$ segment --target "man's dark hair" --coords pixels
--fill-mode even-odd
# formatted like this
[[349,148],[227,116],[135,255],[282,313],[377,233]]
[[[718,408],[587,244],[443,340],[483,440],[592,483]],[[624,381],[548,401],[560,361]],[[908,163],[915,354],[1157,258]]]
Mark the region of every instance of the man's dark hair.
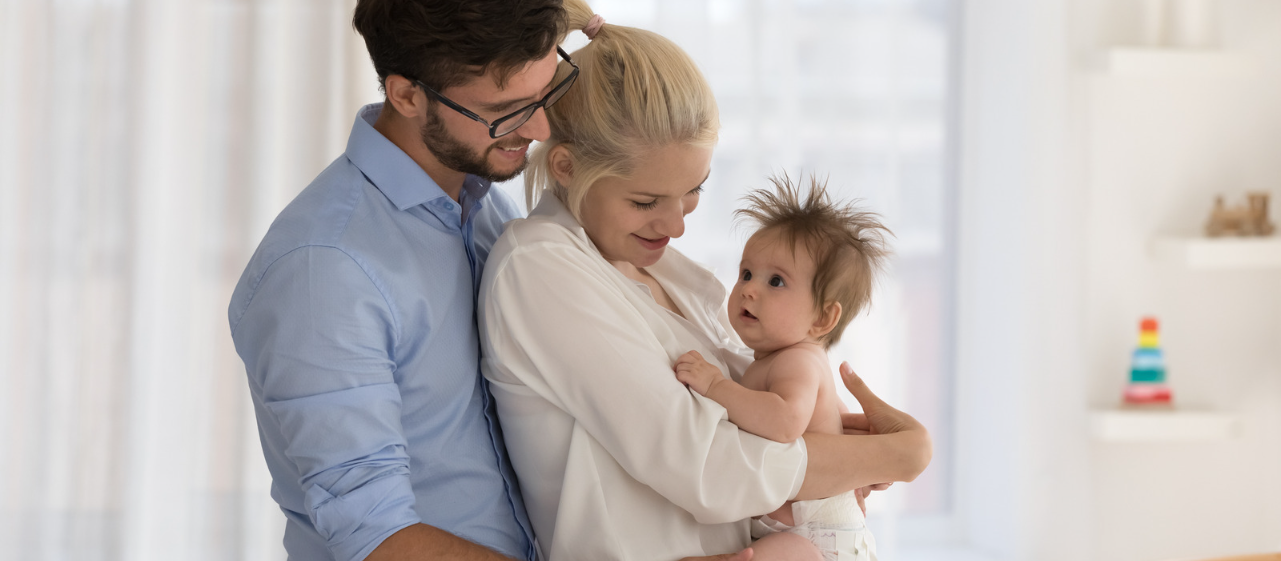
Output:
[[566,34],[567,21],[561,0],[358,0],[352,24],[364,39],[383,89],[387,76],[398,75],[420,80],[437,91],[465,82],[469,78],[494,70],[500,87],[505,84],[506,79],[529,63],[545,57]]

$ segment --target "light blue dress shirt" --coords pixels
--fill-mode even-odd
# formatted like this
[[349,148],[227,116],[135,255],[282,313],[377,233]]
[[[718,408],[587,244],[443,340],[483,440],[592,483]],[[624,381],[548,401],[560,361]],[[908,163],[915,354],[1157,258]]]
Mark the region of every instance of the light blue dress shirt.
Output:
[[491,395],[480,373],[475,298],[484,263],[505,222],[520,215],[514,203],[486,181],[469,175],[458,203],[449,198],[412,159],[373,128],[381,103],[360,110],[345,151],[281,212],[252,257],[233,293],[228,313],[235,346],[246,367],[262,445],[273,480],[272,495],[288,519],[283,542],[292,560],[361,560],[390,534],[421,521],[516,558],[533,559],[532,535],[519,489],[507,458]]

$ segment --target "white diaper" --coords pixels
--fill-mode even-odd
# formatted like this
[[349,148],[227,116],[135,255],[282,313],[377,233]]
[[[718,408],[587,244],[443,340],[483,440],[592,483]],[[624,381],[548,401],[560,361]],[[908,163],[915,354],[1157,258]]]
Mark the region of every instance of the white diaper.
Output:
[[856,490],[822,500],[797,501],[792,504],[792,511],[796,526],[790,527],[765,515],[754,519],[751,524],[753,540],[773,533],[782,532],[792,533],[805,538],[815,545],[823,555],[825,561],[876,561],[875,542],[865,523],[865,519],[857,503]]

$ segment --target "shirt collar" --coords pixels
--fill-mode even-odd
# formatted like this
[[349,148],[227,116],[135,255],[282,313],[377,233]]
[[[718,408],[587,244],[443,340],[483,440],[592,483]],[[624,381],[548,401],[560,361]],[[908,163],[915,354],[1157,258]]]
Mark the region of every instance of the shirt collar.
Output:
[[543,190],[539,197],[539,201],[535,207],[529,214],[529,218],[543,217],[563,227],[585,242],[595,251],[596,247],[579,222],[570,212],[566,206],[549,190]]
[[[346,149],[346,156],[398,209],[403,210],[441,198],[450,198],[439,186],[412,158],[373,127],[383,107],[384,103],[375,103],[362,107],[355,120]],[[463,188],[470,200],[477,201],[484,197],[491,186],[491,182],[469,174],[464,181]]]

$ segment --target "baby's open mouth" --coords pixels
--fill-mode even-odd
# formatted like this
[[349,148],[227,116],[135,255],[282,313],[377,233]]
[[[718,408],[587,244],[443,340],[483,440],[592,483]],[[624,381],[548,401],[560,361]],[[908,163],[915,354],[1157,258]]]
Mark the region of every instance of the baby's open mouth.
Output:
[[741,315],[746,318],[755,320],[758,318],[751,313],[745,309],[744,308]]

